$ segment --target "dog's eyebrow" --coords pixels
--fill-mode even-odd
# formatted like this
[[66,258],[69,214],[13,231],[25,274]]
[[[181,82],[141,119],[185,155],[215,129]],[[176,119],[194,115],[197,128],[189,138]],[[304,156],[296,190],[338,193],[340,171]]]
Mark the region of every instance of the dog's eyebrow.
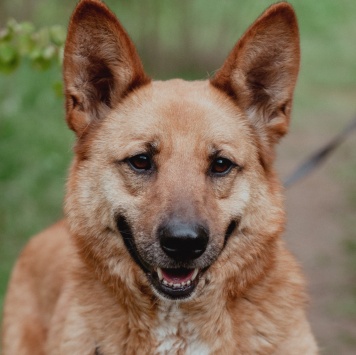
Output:
[[233,155],[237,148],[237,147],[231,144],[231,143],[224,140],[221,141],[217,143],[215,142],[208,146],[208,152],[209,158],[214,158],[220,155],[221,154],[227,153],[228,154]]
[[219,149],[214,146],[210,147],[212,148],[209,148],[210,152],[209,153],[209,159],[212,160],[220,155],[222,151],[222,149]]
[[148,153],[153,156],[159,152],[159,142],[157,141],[150,141],[152,142],[147,142],[146,141],[145,146],[147,153]]
[[231,149],[227,143],[223,142],[220,144],[214,144],[210,146],[209,145],[208,151],[209,149],[208,157],[209,159],[213,159],[218,157],[219,156],[223,153],[227,154],[232,155]]

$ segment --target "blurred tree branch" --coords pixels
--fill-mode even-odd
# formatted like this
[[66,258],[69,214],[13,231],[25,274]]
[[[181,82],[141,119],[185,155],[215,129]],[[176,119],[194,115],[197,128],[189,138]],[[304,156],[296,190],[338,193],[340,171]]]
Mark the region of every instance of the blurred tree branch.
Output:
[[11,73],[17,69],[22,60],[28,60],[35,69],[43,70],[48,68],[54,64],[61,65],[63,54],[63,49],[66,33],[65,29],[58,25],[36,29],[32,23],[28,22],[19,23],[12,19],[8,21],[5,28],[0,29],[0,73]]

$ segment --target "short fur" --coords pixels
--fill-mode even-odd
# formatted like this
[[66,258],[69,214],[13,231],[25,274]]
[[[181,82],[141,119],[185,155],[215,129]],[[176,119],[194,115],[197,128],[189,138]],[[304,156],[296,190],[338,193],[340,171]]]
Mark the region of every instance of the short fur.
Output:
[[[299,67],[299,42],[297,21],[292,7],[284,2],[268,8],[246,32],[236,45],[219,71],[209,81],[189,82],[181,80],[154,82],[146,75],[132,42],[112,12],[99,0],[82,0],[75,10],[70,22],[64,57],[64,73],[67,123],[77,136],[74,160],[70,169],[65,206],[66,218],[32,239],[22,253],[12,274],[4,308],[3,341],[4,355],[47,354],[239,354],[284,355],[317,354],[317,348],[305,315],[306,297],[304,291],[304,280],[298,265],[281,240],[285,222],[280,184],[273,169],[275,145],[288,129],[293,94]],[[178,220],[186,226],[199,225],[207,244],[202,256],[176,261],[163,249],[160,232]],[[199,270],[196,287],[181,297],[175,297],[176,291],[171,288],[167,295],[156,282],[158,266],[167,270],[182,268]],[[149,169],[135,168],[131,158],[141,154],[152,161]]]

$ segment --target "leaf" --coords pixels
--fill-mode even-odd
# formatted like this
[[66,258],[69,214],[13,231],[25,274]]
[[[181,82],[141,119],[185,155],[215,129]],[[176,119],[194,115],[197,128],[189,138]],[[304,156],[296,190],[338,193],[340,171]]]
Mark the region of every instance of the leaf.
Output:
[[62,81],[57,81],[53,83],[52,87],[57,97],[58,97],[62,98],[63,96],[63,85]]
[[50,39],[54,44],[58,46],[62,46],[64,44],[66,37],[66,32],[62,26],[56,25],[54,26],[53,26],[49,29]]
[[16,69],[19,63],[19,59],[20,59],[15,47],[14,47],[9,43],[0,43],[0,71],[7,73],[9,73]]
[[0,29],[0,42],[9,41],[11,40],[11,31],[7,28],[2,28],[4,29]]
[[42,53],[42,57],[47,60],[49,60],[53,59],[56,53],[56,48],[52,45],[50,45],[43,49]]
[[20,24],[21,32],[24,34],[30,34],[34,32],[35,28],[33,24],[29,22],[24,22]]

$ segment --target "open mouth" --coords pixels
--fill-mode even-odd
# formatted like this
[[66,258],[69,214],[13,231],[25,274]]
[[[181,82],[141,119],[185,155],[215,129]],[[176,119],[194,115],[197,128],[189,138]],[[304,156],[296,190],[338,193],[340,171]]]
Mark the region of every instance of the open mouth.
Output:
[[153,284],[157,291],[167,297],[171,299],[183,299],[188,297],[192,294],[198,283],[200,274],[198,268],[193,269],[179,268],[175,269],[171,268],[162,268],[158,267],[155,274],[152,277]]
[[127,249],[132,257],[146,274],[154,287],[157,291],[159,293],[167,298],[174,300],[188,298],[193,292],[198,284],[200,275],[202,274],[203,270],[196,268],[163,268],[159,267],[153,268],[145,262],[143,260],[140,256],[135,245],[131,229],[124,217],[119,216],[117,220],[118,229],[123,237]]

